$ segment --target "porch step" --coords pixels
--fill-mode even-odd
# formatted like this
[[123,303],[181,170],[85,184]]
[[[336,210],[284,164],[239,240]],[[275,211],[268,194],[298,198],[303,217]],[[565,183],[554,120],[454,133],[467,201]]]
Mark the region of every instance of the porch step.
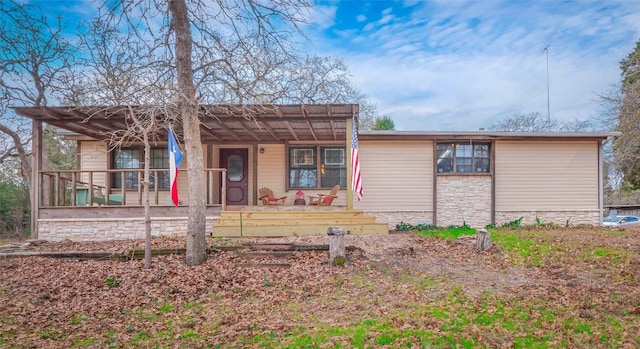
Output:
[[219,237],[260,236],[266,237],[293,236],[325,235],[328,227],[333,226],[342,227],[351,234],[379,234],[384,235],[388,234],[388,225],[384,223],[377,223],[374,217],[365,215],[362,211],[329,210],[317,211],[271,210],[264,210],[260,211],[222,211],[219,218],[214,222],[212,236]]

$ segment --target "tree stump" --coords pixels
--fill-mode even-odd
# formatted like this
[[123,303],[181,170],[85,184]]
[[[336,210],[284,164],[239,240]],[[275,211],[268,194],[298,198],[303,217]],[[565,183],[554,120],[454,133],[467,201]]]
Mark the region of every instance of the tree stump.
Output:
[[345,232],[343,228],[335,227],[328,227],[327,233],[329,236],[329,262],[333,265],[344,265],[346,262],[346,251],[345,247],[344,238]]
[[478,251],[485,251],[491,248],[492,246],[491,238],[491,234],[485,229],[479,229],[477,230],[476,239],[476,247]]

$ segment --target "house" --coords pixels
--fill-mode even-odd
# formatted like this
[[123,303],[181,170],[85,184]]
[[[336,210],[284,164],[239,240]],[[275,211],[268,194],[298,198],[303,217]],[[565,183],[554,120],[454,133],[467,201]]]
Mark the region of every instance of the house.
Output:
[[[351,132],[358,117],[358,105],[333,104],[329,105],[206,105],[200,106],[201,134],[206,177],[207,227],[215,235],[298,235],[323,234],[329,225],[341,225],[353,233],[386,233],[398,223],[431,223],[443,226],[466,223],[475,227],[523,218],[525,222],[543,221],[564,224],[600,224],[603,210],[601,148],[612,133],[430,132],[360,131],[358,135],[364,198],[357,202],[350,187],[350,156]],[[142,147],[138,144],[112,150],[107,143],[112,131],[125,128],[127,113],[137,107],[26,107],[13,109],[19,114],[34,120],[33,133],[37,190],[33,200],[33,226],[41,239],[103,240],[144,236],[141,182]],[[150,165],[152,178],[150,197],[153,234],[185,233],[188,211],[188,185],[184,160],[178,184],[181,204],[175,208],[168,200],[168,157],[166,147],[167,131],[160,131],[157,143],[152,144]],[[47,123],[69,132],[65,136],[78,142],[79,169],[75,171],[43,171],[41,167],[42,123]],[[306,197],[326,193],[336,185],[341,185],[338,197],[331,206],[317,207],[294,205],[297,191],[303,190]],[[258,197],[258,189],[267,186],[277,195],[288,197],[286,206],[264,207]],[[182,139],[179,124],[175,131]]]

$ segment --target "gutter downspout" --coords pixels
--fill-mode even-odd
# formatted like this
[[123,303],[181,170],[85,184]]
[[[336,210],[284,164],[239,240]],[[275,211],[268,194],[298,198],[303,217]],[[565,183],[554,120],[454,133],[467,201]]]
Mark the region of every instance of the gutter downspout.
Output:
[[598,142],[598,200],[599,216],[598,220],[599,222],[599,226],[602,226],[603,222],[604,212],[604,180],[603,157],[603,152],[604,144],[609,140],[609,136],[608,138]]

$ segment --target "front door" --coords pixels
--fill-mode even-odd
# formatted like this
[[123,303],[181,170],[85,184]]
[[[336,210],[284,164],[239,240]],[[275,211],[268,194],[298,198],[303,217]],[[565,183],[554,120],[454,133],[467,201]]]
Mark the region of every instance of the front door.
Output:
[[248,149],[224,148],[220,150],[220,168],[227,168],[226,185],[226,205],[248,205]]

